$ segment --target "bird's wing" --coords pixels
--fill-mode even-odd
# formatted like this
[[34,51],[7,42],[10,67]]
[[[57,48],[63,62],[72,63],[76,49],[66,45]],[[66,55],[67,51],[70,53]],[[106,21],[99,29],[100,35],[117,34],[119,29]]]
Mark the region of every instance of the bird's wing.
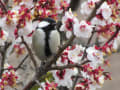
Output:
[[60,45],[60,35],[58,31],[57,30],[53,30],[53,32],[52,30],[50,34],[49,45],[52,53],[55,54],[57,50],[59,45]]

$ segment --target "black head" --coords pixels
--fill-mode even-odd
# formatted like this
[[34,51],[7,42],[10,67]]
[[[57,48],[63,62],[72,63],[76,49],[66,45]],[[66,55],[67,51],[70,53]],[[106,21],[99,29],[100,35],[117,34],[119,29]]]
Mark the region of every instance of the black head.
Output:
[[44,30],[45,32],[48,31],[55,30],[56,25],[56,21],[54,19],[50,18],[46,18],[44,19],[39,23],[37,28],[36,29],[40,28]]
[[49,17],[42,20],[50,23],[50,24],[55,26],[56,25],[56,21],[53,19]]

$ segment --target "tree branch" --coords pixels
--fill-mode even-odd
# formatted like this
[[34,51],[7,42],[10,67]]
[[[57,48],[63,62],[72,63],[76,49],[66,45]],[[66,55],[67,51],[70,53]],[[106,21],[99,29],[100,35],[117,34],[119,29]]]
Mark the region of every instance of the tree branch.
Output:
[[1,52],[2,57],[0,70],[0,78],[1,78],[4,71],[4,69],[3,71],[4,67],[6,56],[6,52],[8,48],[11,44],[12,43],[8,43],[6,42],[4,47],[3,48]]
[[120,28],[119,26],[116,26],[116,31],[110,38],[103,46],[107,44],[115,38],[119,32]]
[[84,68],[81,66],[91,61],[88,60],[86,61],[82,62],[84,63],[79,64],[75,63],[77,64],[70,64],[62,66],[54,66],[50,68],[47,69],[49,70],[61,70],[71,68],[76,67],[82,69]]
[[7,9],[3,2],[0,0],[0,4],[2,9],[3,9],[5,13],[7,13]]
[[25,61],[28,57],[30,55],[26,55],[24,58],[16,68],[5,68],[2,70],[10,70],[14,69],[16,71],[21,68],[21,67]]
[[17,71],[17,70],[21,68],[21,67],[25,61],[25,59],[26,61],[29,55],[26,55],[19,65],[17,66],[15,70]]
[[24,39],[23,35],[22,38],[21,36],[22,42],[25,46],[28,51],[28,52],[33,63],[36,70],[37,70],[37,64],[34,56],[31,49],[30,48]]
[[104,1],[108,1],[106,0],[101,0],[100,3],[96,4],[96,5],[90,16],[88,17],[87,21],[91,21],[94,16],[96,15],[97,9],[99,9],[99,8],[102,4]]

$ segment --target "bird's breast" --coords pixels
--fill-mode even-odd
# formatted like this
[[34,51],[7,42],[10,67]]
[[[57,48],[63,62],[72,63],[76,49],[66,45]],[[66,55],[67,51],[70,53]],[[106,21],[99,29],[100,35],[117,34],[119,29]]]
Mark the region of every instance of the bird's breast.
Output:
[[35,52],[36,56],[40,59],[45,59],[46,57],[44,49],[45,49],[45,34],[42,29],[40,29],[36,30],[33,34],[32,39],[32,47]]
[[55,54],[57,52],[58,48],[58,47],[60,44],[60,35],[58,31],[56,30],[52,30],[54,31],[51,31],[49,38],[49,46],[52,53]]

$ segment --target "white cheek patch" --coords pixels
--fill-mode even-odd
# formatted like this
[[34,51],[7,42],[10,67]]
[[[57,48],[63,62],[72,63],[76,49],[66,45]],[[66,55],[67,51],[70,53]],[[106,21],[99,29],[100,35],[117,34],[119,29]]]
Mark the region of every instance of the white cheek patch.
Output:
[[42,28],[48,26],[49,24],[49,23],[45,21],[41,21],[38,25],[38,27]]

